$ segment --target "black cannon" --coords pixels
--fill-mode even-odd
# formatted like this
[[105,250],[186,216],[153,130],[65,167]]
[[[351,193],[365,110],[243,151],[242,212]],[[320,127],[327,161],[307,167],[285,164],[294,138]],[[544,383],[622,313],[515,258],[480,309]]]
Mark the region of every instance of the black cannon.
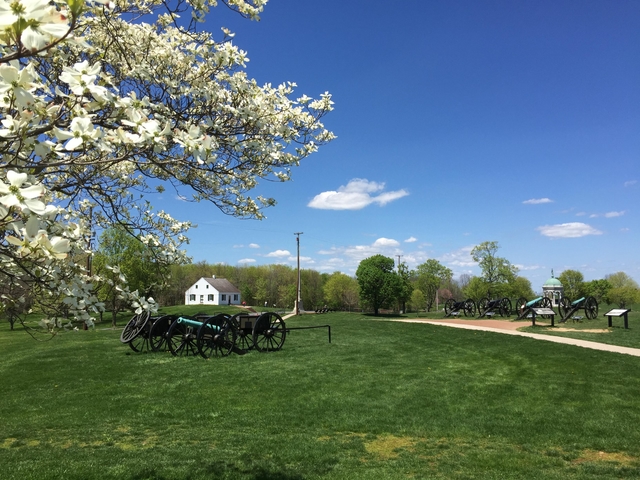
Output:
[[468,299],[463,301],[457,301],[453,299],[449,299],[445,302],[444,309],[445,313],[445,317],[455,316],[459,316],[461,311],[465,316],[469,316],[474,317],[476,312],[476,304],[472,299]]
[[483,299],[478,302],[478,310],[479,314],[478,318],[482,318],[486,316],[491,317],[499,313],[502,317],[510,315],[512,307],[511,301],[506,297],[496,299],[491,299],[487,298]]
[[596,319],[598,312],[598,301],[592,296],[586,296],[572,302],[565,298],[561,300],[560,308],[561,318],[560,322],[564,323],[570,318],[577,320],[581,320],[583,316],[578,316],[574,315],[580,310],[584,310],[584,316],[588,319]]

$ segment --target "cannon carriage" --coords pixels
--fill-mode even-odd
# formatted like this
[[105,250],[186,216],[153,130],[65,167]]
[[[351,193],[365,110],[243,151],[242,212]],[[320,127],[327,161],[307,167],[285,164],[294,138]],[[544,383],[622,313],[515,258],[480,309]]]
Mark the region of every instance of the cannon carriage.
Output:
[[478,302],[478,312],[479,314],[477,318],[490,317],[498,314],[504,317],[510,315],[512,310],[512,304],[510,299],[506,297],[495,299],[484,298]]
[[588,319],[595,319],[598,314],[598,303],[594,296],[588,296],[586,297],[582,297],[572,302],[565,298],[562,299],[559,308],[561,316],[560,322],[563,323],[571,318],[575,320],[580,320],[584,317],[580,315],[574,315],[580,310],[584,310],[584,316]]
[[462,312],[466,316],[474,317],[476,312],[476,306],[475,302],[471,299],[467,299],[463,301],[457,301],[453,299],[448,299],[445,303],[444,308],[445,314],[445,318],[452,316],[458,316]]
[[[534,314],[534,309],[538,309],[543,308],[552,309],[552,304],[551,300],[547,297],[538,297],[532,300],[528,301],[523,297],[518,299],[516,308],[517,312],[517,316],[516,320],[521,320],[529,316]],[[550,316],[548,315],[542,314],[542,318],[546,318]]]

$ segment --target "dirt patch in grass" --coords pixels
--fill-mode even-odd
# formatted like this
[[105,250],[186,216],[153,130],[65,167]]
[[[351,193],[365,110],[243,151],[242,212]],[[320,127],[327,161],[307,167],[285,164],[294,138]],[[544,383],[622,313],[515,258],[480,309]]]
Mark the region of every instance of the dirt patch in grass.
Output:
[[404,450],[413,451],[413,447],[417,443],[416,439],[409,437],[399,437],[392,435],[385,435],[364,443],[365,448],[368,453],[376,456],[380,460],[387,460],[397,458],[403,449]]
[[588,333],[610,333],[610,329],[582,329],[562,328],[555,328],[551,331],[560,332],[574,332],[583,333],[581,332]]
[[601,462],[616,463],[624,465],[629,465],[638,462],[638,458],[621,453],[615,453],[591,450],[586,450],[582,452],[581,456],[573,460],[572,463],[578,464],[583,463],[594,463]]

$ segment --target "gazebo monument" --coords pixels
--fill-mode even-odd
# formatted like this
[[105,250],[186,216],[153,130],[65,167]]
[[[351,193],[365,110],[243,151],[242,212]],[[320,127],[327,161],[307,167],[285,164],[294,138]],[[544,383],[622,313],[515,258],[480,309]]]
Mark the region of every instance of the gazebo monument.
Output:
[[559,280],[555,278],[552,270],[551,278],[546,281],[542,287],[543,291],[543,296],[550,299],[553,307],[557,307],[560,303],[563,296],[563,292],[564,288],[562,284]]

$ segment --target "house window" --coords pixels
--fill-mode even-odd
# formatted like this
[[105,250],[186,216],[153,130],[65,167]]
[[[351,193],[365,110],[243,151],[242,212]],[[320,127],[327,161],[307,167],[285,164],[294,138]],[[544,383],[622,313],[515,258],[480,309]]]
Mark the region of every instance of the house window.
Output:
[[194,294],[190,294],[189,299],[191,301],[195,301],[196,299],[196,295]]
[[209,285],[206,285],[207,290],[209,287]]
[[236,294],[234,294],[234,298],[233,299],[234,301],[238,301],[238,295]]
[[195,285],[196,290],[198,287],[198,285]]
[[226,301],[226,294],[222,294],[221,297],[221,301],[224,301],[222,302]]
[[214,299],[214,295],[210,294],[209,293],[207,300],[208,301],[212,302]]

